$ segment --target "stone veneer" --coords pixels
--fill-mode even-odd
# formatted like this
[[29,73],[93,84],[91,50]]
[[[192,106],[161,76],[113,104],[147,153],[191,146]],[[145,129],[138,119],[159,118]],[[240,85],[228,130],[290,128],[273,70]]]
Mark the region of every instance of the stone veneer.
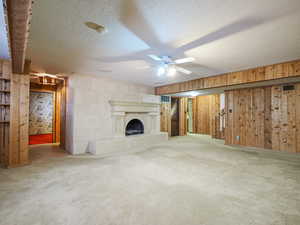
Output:
[[69,76],[67,98],[68,96],[67,113],[67,122],[66,149],[72,154],[81,154],[91,151],[92,143],[100,139],[108,139],[114,137],[113,124],[113,119],[111,109],[110,101],[123,101],[142,102],[145,98],[148,102],[158,97],[153,95],[154,93],[154,88],[111,79],[98,76],[84,75],[73,74]]

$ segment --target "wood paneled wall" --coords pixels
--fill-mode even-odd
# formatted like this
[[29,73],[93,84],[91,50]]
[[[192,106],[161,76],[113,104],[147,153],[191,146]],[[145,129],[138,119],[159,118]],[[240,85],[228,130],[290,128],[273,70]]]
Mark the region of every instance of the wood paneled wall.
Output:
[[210,88],[223,87],[242,84],[257,82],[282,78],[300,76],[300,60],[288,62],[272,65],[251,69],[235,72],[228,73],[210,77],[202,78],[190,81],[178,83],[157,87],[156,88],[156,95],[162,95],[183,92],[188,91],[206,89]]
[[219,138],[221,137],[220,126],[220,95],[218,94],[213,94],[215,95],[199,96],[193,99],[193,126],[194,133],[210,135],[214,138]]
[[268,87],[263,87],[226,91],[226,119],[225,142],[227,144],[234,144],[264,148],[289,152],[300,152],[300,83],[294,84],[295,90],[290,90],[284,91],[283,88],[286,85],[279,85]]
[[171,136],[171,102],[163,102],[161,103],[160,124],[161,132],[168,132],[169,136]]
[[7,167],[13,167],[18,166],[25,165],[29,163],[28,154],[28,136],[29,114],[29,92],[30,80],[29,75],[13,74],[11,84],[11,109],[10,138],[10,148],[8,156],[8,162]]

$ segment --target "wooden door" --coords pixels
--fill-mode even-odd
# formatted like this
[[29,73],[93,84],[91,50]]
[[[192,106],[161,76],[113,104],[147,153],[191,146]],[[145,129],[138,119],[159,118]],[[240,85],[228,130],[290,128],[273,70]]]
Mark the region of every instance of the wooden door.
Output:
[[187,134],[187,106],[188,98],[184,97],[183,97],[179,99],[179,135],[182,136],[188,135]]
[[171,100],[171,136],[178,136],[179,134],[179,99],[175,97],[172,97]]

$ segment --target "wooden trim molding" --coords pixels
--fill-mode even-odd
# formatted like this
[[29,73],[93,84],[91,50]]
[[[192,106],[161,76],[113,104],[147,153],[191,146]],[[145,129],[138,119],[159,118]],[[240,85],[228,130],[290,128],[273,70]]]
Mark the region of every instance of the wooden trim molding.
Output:
[[235,72],[228,73],[209,77],[202,78],[194,80],[178,83],[157,87],[155,89],[156,96],[157,95],[173,94],[176,93],[204,89],[224,87],[243,84],[265,81],[283,78],[291,77],[300,76],[300,58],[299,60],[271,65],[256,68]]
[[12,65],[13,74],[14,73],[22,74],[24,69],[25,57],[26,50],[29,32],[30,23],[32,12],[32,8],[33,0],[8,0],[7,3],[8,22],[9,26],[10,45],[11,49]]

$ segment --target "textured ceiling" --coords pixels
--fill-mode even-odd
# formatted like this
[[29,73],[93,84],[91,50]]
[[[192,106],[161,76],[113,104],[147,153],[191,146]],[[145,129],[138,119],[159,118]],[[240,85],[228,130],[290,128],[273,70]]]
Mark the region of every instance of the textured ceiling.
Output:
[[[70,73],[95,74],[155,86],[233,71],[300,58],[300,0],[294,0],[190,0],[179,1],[169,0],[59,0],[36,1],[33,8],[33,15],[27,57],[32,60],[34,70],[52,73]],[[178,73],[173,77],[158,77],[154,62],[147,55],[151,53],[161,55],[169,55],[176,59],[187,56],[196,58],[195,63],[183,65],[194,72],[190,75]],[[92,21],[105,26],[109,31],[104,34],[100,34],[88,28],[83,24],[87,21]]]
[[4,1],[0,0],[0,59],[9,59],[10,57],[9,49],[8,44],[7,33],[5,19],[4,15],[3,2]]

